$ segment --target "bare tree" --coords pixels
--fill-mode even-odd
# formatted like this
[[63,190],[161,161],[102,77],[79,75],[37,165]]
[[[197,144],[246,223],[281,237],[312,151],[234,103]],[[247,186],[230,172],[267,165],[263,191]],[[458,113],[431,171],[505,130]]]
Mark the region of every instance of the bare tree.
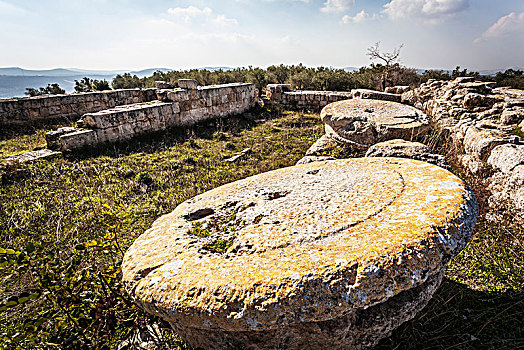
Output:
[[380,42],[376,42],[374,46],[369,47],[367,54],[371,60],[376,60],[376,59],[380,60],[384,62],[384,69],[382,75],[382,89],[385,90],[391,67],[398,60],[400,55],[400,51],[403,46],[403,44],[393,50],[393,52],[381,52],[379,48]]

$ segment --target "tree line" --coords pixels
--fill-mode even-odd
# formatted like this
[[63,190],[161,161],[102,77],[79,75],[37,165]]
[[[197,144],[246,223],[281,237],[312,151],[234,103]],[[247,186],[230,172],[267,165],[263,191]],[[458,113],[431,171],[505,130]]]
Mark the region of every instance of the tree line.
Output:
[[[193,79],[202,85],[215,85],[236,82],[247,82],[254,83],[260,92],[270,83],[291,84],[293,89],[300,90],[345,91],[358,88],[381,90],[388,86],[408,85],[412,87],[416,87],[430,79],[449,80],[464,76],[472,76],[479,80],[490,81],[495,81],[498,86],[509,86],[513,88],[524,89],[524,72],[520,70],[509,69],[494,76],[484,76],[477,72],[469,71],[458,66],[451,72],[440,70],[426,70],[420,73],[416,69],[407,67],[397,63],[391,64],[387,66],[380,63],[374,63],[356,70],[351,71],[329,67],[307,67],[302,64],[294,65],[272,65],[265,69],[250,66],[241,68],[212,70],[205,69],[177,70],[166,72],[157,71],[150,76],[141,78],[128,73],[116,75],[111,84],[105,80],[92,80],[86,77],[79,81],[75,81],[75,92],[101,91],[110,89],[145,88],[154,87],[154,81],[167,81],[176,85],[177,79]],[[36,89],[28,88],[26,94],[32,96],[43,94],[65,93],[56,83],[45,88]]]

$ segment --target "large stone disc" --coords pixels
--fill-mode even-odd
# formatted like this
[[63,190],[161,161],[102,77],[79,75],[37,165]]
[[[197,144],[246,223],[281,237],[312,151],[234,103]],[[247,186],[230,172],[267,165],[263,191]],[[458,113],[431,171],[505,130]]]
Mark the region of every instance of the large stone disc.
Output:
[[[265,331],[300,323],[333,320],[353,311],[382,303],[400,293],[421,285],[431,276],[439,275],[450,258],[461,250],[469,240],[476,217],[476,203],[472,193],[459,178],[439,167],[415,160],[395,158],[358,158],[313,163],[276,170],[222,186],[184,202],[172,212],[159,218],[128,250],[123,260],[123,276],[126,288],[141,307],[181,328],[224,330],[228,332]],[[228,248],[221,254],[217,247]]]
[[394,139],[411,140],[429,128],[429,118],[421,111],[413,107],[394,102],[368,99],[350,99],[329,104],[321,111],[321,117],[325,124],[326,134],[340,143],[351,146],[357,149],[364,149],[378,142]]

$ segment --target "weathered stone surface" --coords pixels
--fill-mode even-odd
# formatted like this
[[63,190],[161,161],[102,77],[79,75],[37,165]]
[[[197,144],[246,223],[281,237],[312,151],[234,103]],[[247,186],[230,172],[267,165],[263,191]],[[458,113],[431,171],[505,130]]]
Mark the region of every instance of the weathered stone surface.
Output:
[[189,125],[208,119],[243,113],[257,105],[257,94],[254,84],[233,83],[206,87],[199,87],[195,90],[175,90],[171,91],[161,90],[159,94],[165,102],[155,101],[117,106],[113,108],[93,113],[87,113],[77,122],[81,126],[89,129],[95,133],[78,132],[76,128],[47,133],[48,146],[55,149],[70,150],[100,143],[109,142],[125,141],[139,135],[161,130],[174,126]]
[[10,162],[18,162],[22,163],[34,161],[40,159],[45,159],[59,156],[63,153],[47,149],[40,149],[42,150],[31,151],[16,155],[10,156],[4,159],[5,161]]
[[326,134],[338,142],[359,149],[366,149],[375,143],[397,138],[410,140],[428,129],[429,125],[428,117],[421,111],[409,106],[393,102],[362,99],[354,99],[330,104],[321,111],[321,117],[325,124]]
[[397,102],[401,102],[401,95],[397,94],[393,94],[379,91],[364,89],[355,89],[351,91],[353,98],[370,99],[388,101]]
[[337,145],[334,140],[330,137],[326,135],[322,135],[306,152],[306,156],[323,156],[326,151],[334,148],[338,146]]
[[465,108],[469,108],[469,109],[477,107],[490,107],[494,105],[495,103],[499,101],[499,100],[491,96],[488,96],[477,93],[468,93],[468,94],[464,96],[463,105]]
[[524,164],[524,145],[509,144],[505,144],[496,147],[493,149],[488,159],[487,158],[487,163],[505,173],[510,173],[516,166]]
[[519,109],[505,110],[503,111],[500,118],[500,121],[505,125],[519,124],[522,121],[524,121],[524,108],[517,108]]
[[[324,339],[333,339],[329,334],[333,320],[335,341],[320,346],[325,349],[337,342],[346,327],[348,337],[353,335],[349,326],[355,313],[383,305],[395,326],[411,317],[425,302],[436,287],[445,264],[464,247],[470,237],[476,217],[476,203],[473,195],[460,179],[444,169],[419,161],[397,158],[358,158],[305,164],[261,174],[214,189],[181,204],[171,213],[160,218],[126,252],[123,262],[123,276],[125,287],[140,307],[167,320],[193,346],[205,345],[215,349],[225,346],[230,332],[237,333],[239,339],[261,336],[266,341],[271,341],[263,334],[278,335],[279,330],[296,338],[289,342],[298,348],[312,340],[320,332]],[[373,320],[365,317],[373,332],[362,331],[372,344],[390,332],[389,317]],[[391,307],[387,303],[433,279],[437,282],[418,289],[425,297],[415,301],[417,293],[406,299],[404,304]],[[232,244],[222,254],[211,251],[219,238]],[[394,315],[395,310],[406,309],[407,315]],[[205,339],[217,336],[217,346]]]
[[410,86],[406,85],[407,86],[400,86],[386,87],[385,91],[386,93],[397,94],[402,94],[409,91],[410,90]]
[[73,150],[95,145],[98,143],[97,134],[92,130],[79,130],[74,132],[63,135],[60,137],[61,147],[62,150],[67,151]]
[[179,79],[178,82],[178,87],[184,89],[190,89],[188,90],[196,89],[199,85],[197,81],[196,80],[188,79]]
[[151,101],[156,98],[155,89],[125,89],[123,90],[112,90],[97,92],[80,93],[60,95],[48,95],[29,97],[6,99],[0,99],[0,123],[13,124],[20,124],[32,122],[38,120],[49,120],[61,118],[67,118],[76,120],[86,113],[95,112],[113,107],[119,105]]
[[516,215],[516,219],[524,220],[524,165],[519,165],[513,169],[510,173],[500,173],[495,175],[488,189],[494,194],[489,199],[489,205],[495,212],[508,211],[512,214]]
[[155,81],[155,87],[158,89],[170,89],[174,88],[174,85],[172,83],[164,81]]
[[310,163],[314,162],[331,160],[335,160],[337,159],[331,156],[306,156],[302,158],[295,164],[297,165]]
[[505,134],[505,133],[495,129],[483,129],[472,126],[467,129],[463,140],[465,153],[473,156],[478,160],[486,161],[490,155],[492,151],[496,146],[508,143],[514,143],[518,141],[518,137]]
[[258,350],[291,349],[359,350],[373,347],[383,337],[389,336],[391,332],[406,320],[412,318],[425,307],[440,284],[444,273],[442,271],[439,275],[431,276],[421,285],[398,294],[384,302],[365,309],[354,310],[336,319],[318,322],[307,322],[265,331],[251,332],[224,332],[219,330],[191,328],[179,328],[176,324],[172,324],[175,331],[181,334],[185,334],[186,341],[198,349],[243,349]]
[[396,157],[414,159],[431,163],[446,169],[450,168],[445,159],[444,156],[434,153],[431,148],[421,143],[402,140],[403,139],[396,139],[375,144],[369,148],[366,154],[366,157]]
[[77,131],[77,129],[73,127],[63,127],[53,131],[47,132],[45,135],[46,143],[48,148],[52,150],[59,150],[61,149],[61,145],[60,138],[61,136],[69,133]]
[[[515,166],[520,163],[520,153],[516,145],[521,145],[523,140],[519,140],[517,125],[524,130],[524,90],[505,88],[494,88],[495,84],[491,82],[475,82],[473,77],[455,79],[454,81],[435,81],[431,80],[412,91],[413,104],[420,104],[425,112],[429,115],[438,127],[447,134],[452,142],[453,153],[459,154],[460,163],[473,174],[481,174],[490,171],[499,171],[492,178],[492,184],[489,188],[493,195],[489,200],[491,208],[496,209],[503,208],[510,211],[517,209],[516,205],[520,202],[509,194],[509,190],[504,190],[504,184],[508,182]],[[524,218],[524,209],[518,209],[515,216]],[[498,214],[491,213],[486,217],[497,218]],[[515,187],[512,193],[516,193]]]

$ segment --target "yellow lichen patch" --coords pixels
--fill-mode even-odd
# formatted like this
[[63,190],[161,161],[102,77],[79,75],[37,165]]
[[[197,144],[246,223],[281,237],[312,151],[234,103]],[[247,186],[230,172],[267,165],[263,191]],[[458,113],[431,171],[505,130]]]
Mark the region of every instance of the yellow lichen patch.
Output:
[[[226,185],[205,193],[181,204],[171,213],[162,217],[132,245],[124,257],[123,271],[127,289],[145,309],[186,327],[215,328],[234,331],[267,329],[298,322],[327,320],[339,317],[351,309],[371,306],[424,282],[428,277],[439,273],[450,258],[464,247],[469,238],[476,215],[476,204],[473,196],[460,179],[443,169],[423,162],[396,158],[363,158],[313,163],[272,171]],[[222,254],[203,249],[209,241],[222,237],[232,240],[231,246]],[[195,225],[207,229],[205,238],[189,234]]]

